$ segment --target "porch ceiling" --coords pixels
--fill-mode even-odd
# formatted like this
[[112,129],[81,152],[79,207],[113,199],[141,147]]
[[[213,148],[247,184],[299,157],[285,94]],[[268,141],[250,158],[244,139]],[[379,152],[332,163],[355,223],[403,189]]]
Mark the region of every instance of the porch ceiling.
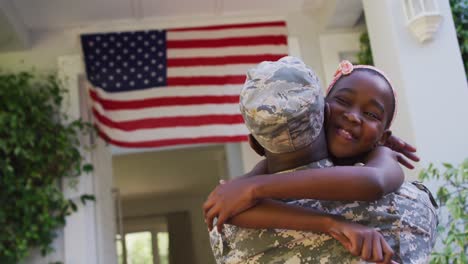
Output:
[[333,27],[347,25],[352,27],[362,12],[361,0],[257,0],[238,0],[234,1],[226,0],[82,0],[78,1],[74,0],[2,0],[0,4],[0,19],[7,20],[0,28],[0,51],[7,41],[12,42],[6,44],[18,47],[29,47],[28,38],[24,36],[28,31],[61,29],[73,27],[81,27],[118,21],[138,21],[144,19],[153,19],[172,18],[192,16],[200,18],[214,16],[243,14],[241,15],[256,14],[283,15],[296,12],[306,12],[312,15],[319,15],[331,7],[334,11],[329,14],[327,25]]
[[72,0],[17,0],[13,1],[5,0],[16,9],[18,18],[30,29],[53,29],[69,27],[76,27],[109,21],[139,19],[173,17],[187,16],[224,15],[254,12],[283,14],[289,12],[300,11],[306,6],[307,8],[320,9],[324,4],[324,0],[244,0],[228,1],[230,0],[185,0],[82,0],[78,1]]
[[341,28],[352,27],[362,22],[364,13],[363,12],[362,0],[336,0],[334,8],[332,8],[333,12],[328,18],[327,23],[327,28],[333,29],[334,28]]

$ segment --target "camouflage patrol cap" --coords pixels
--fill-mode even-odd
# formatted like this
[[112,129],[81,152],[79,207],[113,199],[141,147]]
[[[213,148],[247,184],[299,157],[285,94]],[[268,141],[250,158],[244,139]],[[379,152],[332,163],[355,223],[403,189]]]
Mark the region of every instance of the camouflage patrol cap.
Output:
[[282,153],[291,152],[308,146],[317,138],[322,128],[324,119],[324,97],[316,74],[300,60],[294,57],[286,56],[275,62],[265,61],[248,71],[246,81],[240,95],[240,109],[247,127],[258,142],[267,150],[273,153]]

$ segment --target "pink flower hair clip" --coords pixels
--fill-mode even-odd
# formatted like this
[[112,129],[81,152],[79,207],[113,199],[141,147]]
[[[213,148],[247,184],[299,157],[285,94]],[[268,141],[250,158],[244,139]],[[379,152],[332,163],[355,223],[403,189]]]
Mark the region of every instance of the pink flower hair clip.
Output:
[[344,60],[340,62],[337,69],[334,74],[334,77],[332,81],[329,85],[327,90],[326,93],[327,94],[329,93],[331,89],[339,79],[343,76],[345,76],[351,74],[355,68],[355,67],[351,62],[347,60]]
[[341,61],[334,75],[334,77],[338,76],[340,74],[345,75],[349,75],[354,69],[354,65],[350,62],[346,60],[342,60],[344,61]]

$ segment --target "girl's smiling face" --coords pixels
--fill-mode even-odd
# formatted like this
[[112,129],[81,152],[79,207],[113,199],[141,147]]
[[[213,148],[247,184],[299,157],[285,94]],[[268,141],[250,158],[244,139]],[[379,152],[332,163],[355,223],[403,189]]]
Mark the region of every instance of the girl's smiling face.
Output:
[[394,98],[392,89],[383,77],[376,73],[365,70],[356,70],[349,75],[341,77],[327,96],[327,102],[330,110],[326,127],[328,148],[333,157],[340,159],[345,159],[358,157],[370,151],[379,143],[383,143],[391,133],[387,128],[394,111]]

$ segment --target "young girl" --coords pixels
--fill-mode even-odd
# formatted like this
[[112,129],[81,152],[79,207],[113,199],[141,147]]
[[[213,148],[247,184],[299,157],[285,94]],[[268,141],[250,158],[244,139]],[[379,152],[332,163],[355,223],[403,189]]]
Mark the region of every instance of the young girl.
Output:
[[[306,200],[299,203],[307,207],[314,207],[324,212],[336,214],[365,225],[379,228],[397,253],[396,259],[408,263],[417,263],[428,256],[432,247],[435,224],[435,212],[427,195],[411,184],[406,183],[399,189],[403,181],[403,173],[399,167],[397,158],[392,151],[378,146],[384,143],[390,134],[388,128],[395,113],[395,97],[390,82],[379,70],[368,66],[354,66],[348,62],[341,64],[333,82],[330,86],[327,101],[329,108],[326,129],[329,150],[334,157],[336,164],[349,166],[319,169],[312,169],[272,175],[265,175],[233,180],[216,188],[209,197],[204,207],[209,227],[214,217],[218,217],[217,227],[221,227],[226,219],[231,218],[230,222],[239,226],[254,228],[279,228],[304,229],[302,225],[281,212],[286,207],[267,205],[269,210],[265,210],[265,198],[308,198],[324,200],[320,201]],[[283,164],[291,164],[290,160],[283,160],[273,153],[266,152],[267,159],[264,163],[269,173],[286,169]],[[368,260],[371,252],[363,252],[361,246],[352,245],[351,252]],[[345,243],[346,237],[338,235],[334,237]],[[348,204],[332,201],[356,201],[362,201]],[[353,165],[360,161],[366,166],[357,167]],[[255,205],[258,201],[262,201],[259,205],[244,212],[248,208]]]

